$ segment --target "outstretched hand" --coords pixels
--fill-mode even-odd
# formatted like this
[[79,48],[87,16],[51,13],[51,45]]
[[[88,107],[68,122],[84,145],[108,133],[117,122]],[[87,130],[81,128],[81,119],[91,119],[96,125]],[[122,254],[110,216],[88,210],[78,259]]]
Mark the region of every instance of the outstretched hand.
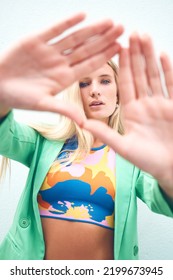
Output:
[[115,26],[110,20],[105,20],[81,29],[72,33],[64,38],[57,41],[57,37],[67,30],[84,20],[85,14],[78,14],[58,24],[39,34],[30,37],[20,42],[0,57],[0,106],[4,108],[18,108],[36,110],[54,111],[75,118],[76,112],[72,106],[70,111],[63,103],[55,101],[54,96],[61,91],[83,76],[97,69],[119,51],[119,44],[114,41],[123,33],[123,27],[120,25]]
[[137,35],[133,34],[130,39],[130,43],[129,50],[123,49],[120,54],[119,61],[120,70],[119,75],[119,87],[120,99],[122,106],[122,115],[125,128],[125,135],[121,136],[116,132],[105,124],[94,120],[87,120],[83,122],[83,127],[93,133],[93,135],[109,145],[122,156],[143,170],[154,176],[169,196],[173,197],[173,68],[168,57],[164,54],[161,55],[160,60],[168,96],[167,99],[164,95],[164,88],[157,63],[153,46],[151,39],[147,35],[141,38]]

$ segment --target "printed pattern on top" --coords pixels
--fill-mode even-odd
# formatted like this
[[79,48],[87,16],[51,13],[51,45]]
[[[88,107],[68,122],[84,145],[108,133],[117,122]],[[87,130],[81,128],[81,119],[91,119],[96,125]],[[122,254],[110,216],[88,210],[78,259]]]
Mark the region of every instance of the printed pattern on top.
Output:
[[[80,163],[73,163],[61,168],[60,163],[57,161],[52,165],[43,183],[38,195],[38,204],[41,217],[69,220],[73,221],[90,223],[114,230],[114,212],[115,190],[115,153],[112,149],[105,145],[97,148],[92,148],[89,155]],[[72,150],[76,148],[77,144],[75,137],[66,142],[63,147],[58,159],[67,157],[67,150]]]

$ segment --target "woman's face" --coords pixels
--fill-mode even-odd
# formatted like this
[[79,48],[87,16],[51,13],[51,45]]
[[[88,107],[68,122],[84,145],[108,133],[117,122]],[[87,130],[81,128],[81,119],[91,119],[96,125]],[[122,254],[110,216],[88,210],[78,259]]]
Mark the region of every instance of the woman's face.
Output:
[[107,64],[105,64],[105,65],[92,73],[86,77],[82,78],[79,82],[80,91],[85,113],[87,117],[87,118],[91,118],[103,121],[103,122],[108,123],[109,119],[109,118],[113,113],[115,110],[117,102],[117,86],[115,81],[114,72],[112,68]]

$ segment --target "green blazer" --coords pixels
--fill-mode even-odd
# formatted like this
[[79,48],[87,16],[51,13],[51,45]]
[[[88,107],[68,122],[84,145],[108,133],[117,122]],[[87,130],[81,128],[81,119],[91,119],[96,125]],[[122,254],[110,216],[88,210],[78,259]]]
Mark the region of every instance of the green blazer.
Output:
[[[13,223],[9,231],[0,245],[0,259],[19,259],[35,260],[44,258],[45,247],[40,217],[39,214],[37,200],[37,194],[48,171],[52,163],[63,146],[63,142],[59,141],[52,141],[48,140],[43,137],[33,129],[23,124],[19,124],[14,119],[11,111],[0,125],[0,154],[23,164],[30,168],[26,184],[18,204]],[[173,217],[173,212],[171,208],[164,198],[156,180],[150,175],[145,173],[121,157],[117,155],[116,160],[116,187],[115,210],[114,250],[114,257],[116,260],[129,259],[138,259],[137,217],[137,197],[147,204],[151,211]]]

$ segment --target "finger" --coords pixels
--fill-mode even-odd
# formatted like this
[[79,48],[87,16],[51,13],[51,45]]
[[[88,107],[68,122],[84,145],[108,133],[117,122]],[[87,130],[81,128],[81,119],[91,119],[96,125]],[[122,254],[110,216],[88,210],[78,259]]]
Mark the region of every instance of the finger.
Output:
[[45,111],[58,113],[67,117],[71,119],[80,125],[85,121],[85,117],[78,105],[72,104],[68,104],[67,106],[67,103],[61,100],[61,101],[49,96],[41,100],[34,109],[40,111]]
[[114,40],[118,38],[123,32],[123,28],[121,25],[116,27],[115,26],[108,30],[107,30],[99,36],[95,38],[95,39],[91,41],[91,40],[87,42],[83,45],[72,52],[73,53],[66,58],[70,61],[70,65],[72,65],[84,60],[92,55],[92,56],[100,52],[106,48],[114,42]]
[[139,36],[135,33],[133,33],[130,37],[130,56],[132,72],[134,82],[136,91],[136,96],[137,98],[141,97],[145,97],[148,93],[149,92],[148,87],[147,79],[145,71],[143,56],[142,56],[140,43]]
[[79,79],[88,74],[89,74],[94,71],[100,67],[110,59],[116,54],[119,52],[120,48],[120,46],[116,43],[112,43],[112,45],[108,46],[109,47],[105,49],[101,51],[101,52],[90,57],[89,57],[83,61],[72,66],[71,68],[73,72],[74,77],[74,81]]
[[99,139],[100,140],[104,143],[108,145],[117,152],[119,152],[121,149],[121,142],[122,136],[114,130],[104,123],[100,121],[90,119],[89,121],[88,119],[82,124],[82,128],[83,128],[89,131],[94,137]]
[[69,50],[69,48],[72,49],[82,44],[87,40],[95,36],[103,33],[107,30],[108,30],[113,26],[113,22],[110,20],[104,20],[99,23],[91,25],[74,32],[68,36],[61,40],[55,44],[53,45],[55,46],[59,49],[57,50],[64,51]]
[[169,97],[173,99],[173,67],[171,62],[168,56],[164,53],[162,53],[160,57],[160,59],[162,67],[164,74],[165,81],[166,87]]
[[84,20],[86,16],[85,15],[84,13],[79,13],[51,27],[44,31],[39,33],[38,35],[41,40],[46,42],[56,37],[61,34],[68,29],[74,26]]
[[124,105],[136,98],[135,88],[134,85],[131,67],[129,52],[127,49],[121,49],[119,57],[119,68],[120,66],[119,73],[119,91],[120,101],[122,105]]
[[147,35],[143,35],[145,36],[141,37],[141,45],[142,51],[144,55],[146,64],[146,71],[149,85],[151,89],[152,93],[152,95],[163,96],[163,93],[161,81],[159,70],[157,62],[155,55],[154,47],[151,38]]

